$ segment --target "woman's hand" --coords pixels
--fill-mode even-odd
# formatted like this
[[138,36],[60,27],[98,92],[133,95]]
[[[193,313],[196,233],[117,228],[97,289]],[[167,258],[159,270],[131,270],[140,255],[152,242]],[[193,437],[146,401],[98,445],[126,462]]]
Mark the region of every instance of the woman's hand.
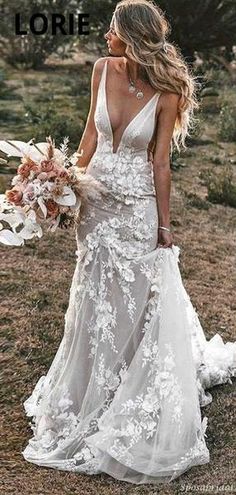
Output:
[[158,229],[158,238],[157,247],[164,247],[162,248],[172,247],[173,239],[172,234],[166,230]]

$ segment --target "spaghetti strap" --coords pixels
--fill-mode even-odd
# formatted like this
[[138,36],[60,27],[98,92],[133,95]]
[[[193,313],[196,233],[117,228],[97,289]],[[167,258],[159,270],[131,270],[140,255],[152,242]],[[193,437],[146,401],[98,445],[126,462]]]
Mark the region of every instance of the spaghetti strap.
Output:
[[106,75],[107,61],[106,59],[103,67],[101,76],[99,84],[99,89],[100,91],[104,96],[105,90]]

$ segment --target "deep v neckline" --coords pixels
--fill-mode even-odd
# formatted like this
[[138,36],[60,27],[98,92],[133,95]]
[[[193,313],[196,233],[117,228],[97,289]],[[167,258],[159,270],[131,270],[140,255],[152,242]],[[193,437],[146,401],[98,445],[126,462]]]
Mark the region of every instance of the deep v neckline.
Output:
[[108,61],[106,60],[104,68],[105,74],[104,73],[103,86],[104,94],[105,108],[110,131],[112,148],[112,152],[114,155],[117,154],[121,146],[125,134],[130,127],[133,123],[154,99],[159,93],[157,92],[147,101],[143,108],[138,111],[138,112],[125,127],[121,136],[120,141],[116,150],[115,152],[114,149],[114,135],[108,110],[108,105],[106,88],[107,74],[107,63]]

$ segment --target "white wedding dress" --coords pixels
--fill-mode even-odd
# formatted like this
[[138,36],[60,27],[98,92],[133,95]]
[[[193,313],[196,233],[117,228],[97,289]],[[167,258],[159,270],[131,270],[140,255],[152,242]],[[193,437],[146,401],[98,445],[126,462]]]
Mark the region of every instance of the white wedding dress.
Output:
[[156,106],[159,94],[155,94],[126,127],[117,150],[113,151],[113,133],[107,107],[106,92],[106,59],[99,87],[95,119],[98,135],[97,148],[86,171],[104,184],[109,192],[103,199],[89,199],[82,207],[81,222],[76,231],[77,249],[77,260],[71,286],[69,304],[65,316],[64,335],[50,368],[45,376],[40,377],[30,397],[23,403],[27,416],[33,417],[30,425],[34,434],[22,452],[26,461],[42,466],[92,475],[104,472],[117,479],[137,484],[167,482],[172,481],[192,466],[208,463],[209,452],[205,442],[207,417],[201,418],[201,407],[211,402],[212,396],[205,390],[217,384],[232,382],[230,378],[236,375],[236,343],[224,343],[219,334],[207,341],[195,310],[183,285],[178,265],[180,249],[175,245],[171,248],[157,247],[158,217],[152,165],[147,156],[147,147],[154,130]]

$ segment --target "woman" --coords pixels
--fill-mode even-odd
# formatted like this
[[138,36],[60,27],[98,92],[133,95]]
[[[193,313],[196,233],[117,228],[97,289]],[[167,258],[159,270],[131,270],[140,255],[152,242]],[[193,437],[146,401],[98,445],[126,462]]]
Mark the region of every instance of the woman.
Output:
[[[121,0],[114,11],[109,31],[105,34],[110,56],[97,59],[93,69],[91,105],[86,126],[78,151],[81,156],[77,163],[108,188],[102,200],[91,198],[83,206],[80,223],[76,232],[78,258],[71,286],[69,303],[65,318],[64,336],[47,375],[40,378],[32,394],[24,403],[27,415],[34,417],[31,424],[34,435],[22,453],[25,459],[38,465],[91,474],[105,472],[118,479],[138,484],[168,482],[176,478],[192,466],[207,463],[210,455],[205,442],[206,418],[201,418],[200,406],[210,403],[213,397],[204,390],[214,384],[228,382],[235,371],[235,344],[224,344],[219,334],[207,342],[196,313],[183,286],[178,266],[179,247],[173,245],[169,212],[170,177],[169,152],[173,145],[183,144],[193,119],[193,111],[197,106],[194,79],[175,47],[165,41],[169,28],[163,14],[155,4],[146,0]],[[219,359],[219,349],[224,355],[224,364]]]

